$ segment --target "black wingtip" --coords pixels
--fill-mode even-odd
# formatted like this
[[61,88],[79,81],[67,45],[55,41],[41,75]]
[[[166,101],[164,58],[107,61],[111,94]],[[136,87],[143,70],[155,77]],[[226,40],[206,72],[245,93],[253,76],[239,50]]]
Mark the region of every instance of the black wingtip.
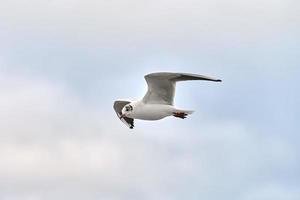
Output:
[[218,79],[214,81],[218,82],[222,82],[222,80],[220,79]]

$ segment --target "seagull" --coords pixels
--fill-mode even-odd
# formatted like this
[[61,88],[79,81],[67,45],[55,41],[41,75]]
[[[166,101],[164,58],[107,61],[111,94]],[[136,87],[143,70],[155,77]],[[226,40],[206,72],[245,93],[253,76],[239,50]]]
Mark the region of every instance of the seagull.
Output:
[[221,80],[201,75],[185,73],[158,72],[149,74],[144,77],[146,81],[148,86],[148,90],[142,100],[135,101],[121,100],[115,100],[113,107],[119,119],[132,130],[134,127],[134,119],[147,120],[159,120],[169,116],[173,116],[178,118],[185,119],[188,115],[194,112],[190,110],[179,109],[174,106],[174,99],[175,93],[176,83],[180,81],[197,80],[204,80],[208,81],[221,82]]

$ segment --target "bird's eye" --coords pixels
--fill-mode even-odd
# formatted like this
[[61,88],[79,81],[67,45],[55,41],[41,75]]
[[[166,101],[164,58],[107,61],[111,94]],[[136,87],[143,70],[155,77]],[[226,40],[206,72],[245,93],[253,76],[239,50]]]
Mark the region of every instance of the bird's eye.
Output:
[[127,111],[132,111],[133,109],[134,108],[130,105],[128,106],[126,106],[125,109]]

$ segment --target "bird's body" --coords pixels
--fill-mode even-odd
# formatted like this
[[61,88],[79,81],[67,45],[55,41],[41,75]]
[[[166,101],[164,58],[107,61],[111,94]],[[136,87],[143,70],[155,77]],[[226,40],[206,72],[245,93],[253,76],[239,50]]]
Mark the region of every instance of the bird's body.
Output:
[[171,105],[159,104],[146,104],[142,101],[135,101],[137,102],[133,102],[130,104],[133,108],[133,111],[127,115],[127,117],[135,119],[146,120],[159,120],[164,118],[170,116],[174,115],[174,113],[178,113],[183,112],[181,113],[191,114],[193,111],[182,110],[178,109]]
[[201,75],[182,73],[159,72],[161,73],[155,73],[149,74],[145,76],[148,86],[148,90],[146,94],[142,100],[131,102],[132,101],[119,100],[114,102],[114,108],[118,116],[125,124],[131,128],[135,127],[134,126],[134,119],[147,120],[159,120],[169,116],[172,116],[184,119],[189,114],[193,113],[193,111],[178,109],[174,106],[174,98],[175,94],[176,82],[182,81],[193,80],[203,80],[219,82],[222,80]]

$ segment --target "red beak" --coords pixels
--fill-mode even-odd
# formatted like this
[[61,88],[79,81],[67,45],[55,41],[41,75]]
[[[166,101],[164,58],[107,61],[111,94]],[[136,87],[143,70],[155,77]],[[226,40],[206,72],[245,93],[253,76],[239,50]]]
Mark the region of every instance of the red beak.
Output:
[[125,116],[126,115],[122,114],[120,115],[120,119],[124,118]]

